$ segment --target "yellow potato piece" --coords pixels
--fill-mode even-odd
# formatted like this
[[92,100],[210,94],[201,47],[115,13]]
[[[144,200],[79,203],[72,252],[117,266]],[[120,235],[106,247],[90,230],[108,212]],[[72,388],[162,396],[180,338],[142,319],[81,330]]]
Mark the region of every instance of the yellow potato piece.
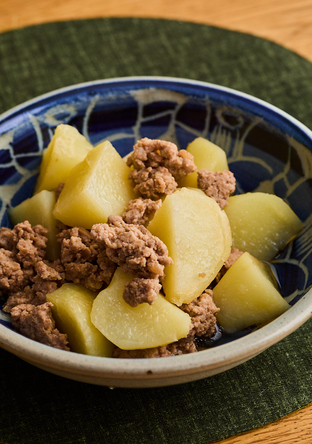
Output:
[[223,327],[226,332],[232,333],[254,325],[262,325],[269,322],[286,311],[290,306],[278,291],[274,284],[269,267],[246,252],[232,265],[213,290],[214,303],[220,308],[217,318],[219,325]]
[[136,307],[132,307],[123,300],[123,293],[125,284],[133,279],[133,276],[124,273],[118,267],[109,286],[100,292],[94,301],[91,313],[91,319],[93,323],[102,333],[106,337],[113,343],[120,348],[126,350],[151,348],[168,344],[176,341],[186,336],[189,332],[191,321],[190,316],[169,302],[160,294],[159,294],[152,306],[147,303],[140,304]]
[[166,245],[174,264],[167,267],[165,271],[165,277],[162,282],[166,298],[174,304],[179,305],[189,303],[203,292],[212,281],[230,254],[232,239],[229,222],[226,215],[214,200],[206,196],[204,192],[198,189],[181,188],[171,195],[167,196],[148,227],[152,234],[160,238]]
[[102,223],[107,222],[108,216],[113,214],[117,215],[122,213],[130,200],[136,197],[128,177],[130,169],[122,159],[118,153],[108,140],[93,148],[88,154],[84,160],[73,169],[68,178],[57,202],[54,211],[54,217],[66,224],[70,226],[80,226],[89,229],[96,223]]
[[78,284],[67,283],[62,285],[60,288],[47,295],[47,301],[53,303],[52,312],[58,329],[63,333],[67,333],[70,349],[74,352],[97,356],[108,357],[112,357],[113,346],[100,332],[92,323],[90,317],[93,302],[96,296],[96,294],[86,288],[82,285]]
[[243,251],[246,251],[261,260],[271,260],[302,230],[303,224],[290,207],[278,196],[271,194],[257,192],[238,195],[230,197],[228,206],[224,209],[229,219],[233,237],[233,246]]
[[48,146],[44,152],[36,185],[36,192],[39,192],[44,189],[49,190],[55,190],[61,182],[65,182],[71,170],[75,166],[85,158],[87,154],[93,147],[86,139],[84,136],[79,133],[77,129],[69,125],[62,124],[57,127],[53,136]]
[[56,201],[55,192],[53,191],[42,190],[42,191],[28,199],[27,199],[20,204],[8,211],[10,219],[13,225],[28,220],[32,226],[39,224],[48,229],[47,239],[48,238],[46,254],[47,259],[52,260],[52,261],[58,258],[60,253],[60,245],[55,238],[59,231],[56,225],[57,221],[53,216],[53,211]]
[[[204,169],[211,171],[221,171],[228,170],[228,164],[226,154],[224,150],[218,146],[206,139],[202,137],[198,137],[189,144],[186,150],[191,153],[194,158],[194,162],[196,166],[198,171]],[[197,173],[196,171],[183,178],[179,181],[179,187],[197,187]]]

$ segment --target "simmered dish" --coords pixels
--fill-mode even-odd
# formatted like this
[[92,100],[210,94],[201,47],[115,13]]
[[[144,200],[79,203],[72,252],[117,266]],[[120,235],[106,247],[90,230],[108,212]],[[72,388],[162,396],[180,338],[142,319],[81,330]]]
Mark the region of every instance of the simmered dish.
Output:
[[73,127],[60,124],[44,153],[34,195],[9,211],[13,228],[2,227],[0,234],[0,289],[4,312],[10,313],[13,328],[27,337],[57,348],[98,356],[118,358],[144,358],[172,356],[199,351],[204,340],[214,337],[220,329],[230,334],[239,330],[268,323],[290,307],[280,293],[266,261],[273,259],[302,230],[302,222],[280,197],[264,193],[250,193],[235,195],[235,177],[229,170],[225,153],[221,148],[200,137],[191,142],[186,150],[179,150],[173,142],[145,138],[138,141],[129,155],[123,160],[111,143],[105,141],[94,147]]

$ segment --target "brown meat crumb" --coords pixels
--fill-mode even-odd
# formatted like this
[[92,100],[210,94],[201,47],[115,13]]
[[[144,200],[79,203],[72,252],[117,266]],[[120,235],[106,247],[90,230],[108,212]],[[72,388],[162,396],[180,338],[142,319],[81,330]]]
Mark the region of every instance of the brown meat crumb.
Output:
[[173,193],[176,189],[178,180],[196,170],[193,157],[190,153],[185,150],[179,150],[174,143],[162,140],[143,138],[134,145],[134,150],[127,159],[127,166],[133,166],[133,169],[129,175],[129,179],[133,181],[135,191],[145,198],[158,199],[163,195],[168,195]]
[[136,307],[138,305],[142,303],[147,303],[151,305],[153,304],[157,297],[161,288],[161,284],[160,284],[158,279],[152,279],[136,278],[125,285],[125,289],[123,295],[124,300],[132,307]]
[[207,196],[213,198],[219,205],[222,209],[228,205],[228,201],[230,194],[234,192],[236,183],[235,178],[232,172],[226,170],[222,171],[214,172],[203,169],[198,172],[197,184],[199,188],[204,191]]
[[0,250],[0,294],[4,294],[9,292],[13,292],[17,291],[24,286],[25,281],[24,276],[20,263],[14,260],[15,256],[13,252],[2,248]]
[[32,285],[28,285],[21,290],[11,294],[8,298],[3,309],[3,311],[10,313],[13,307],[17,305],[24,304],[40,305],[46,302],[46,295],[54,291],[58,288],[58,284],[56,281],[48,280],[44,280],[39,277],[41,276],[37,276],[33,279],[34,283]]
[[57,201],[64,187],[65,183],[63,182],[61,182],[58,186],[55,192],[56,199]]
[[82,284],[94,291],[100,290],[109,284],[116,268],[116,264],[109,259],[104,251],[100,251],[99,246],[90,233],[90,231],[80,227],[75,227],[63,230],[58,234],[58,239],[61,243],[61,261],[65,270],[65,277],[66,281]]
[[193,156],[185,150],[178,150],[177,146],[174,143],[162,140],[143,138],[134,145],[134,150],[128,158],[127,163],[128,166],[132,166],[137,170],[150,167],[152,168],[165,167],[173,176],[177,180],[196,170]]
[[61,267],[57,263],[50,263],[44,259],[47,239],[46,236],[47,230],[39,225],[32,227],[28,221],[18,224],[11,230],[10,229],[2,230],[2,239],[8,239],[1,244],[11,247],[11,251],[0,249],[0,256],[1,260],[0,271],[0,293],[9,296],[2,310],[9,313],[13,307],[22,303],[30,303],[38,305],[44,302],[45,296],[51,289],[57,289],[57,282],[61,283],[63,278]]
[[12,309],[11,313],[12,325],[18,332],[29,338],[53,347],[65,350],[69,350],[67,336],[59,332],[59,330],[55,328],[55,323],[53,318],[51,309],[53,304],[47,302],[41,305],[35,306],[31,304],[24,304],[18,305]]
[[149,167],[138,170],[132,170],[129,175],[129,179],[133,181],[134,187],[134,191],[139,194],[145,198],[158,199],[163,195],[170,195],[175,191],[177,187],[177,183],[172,175],[167,168],[163,167],[151,168],[153,167]]
[[131,224],[142,225],[146,225],[152,218],[154,214],[160,207],[162,203],[160,199],[156,201],[149,199],[138,198],[130,201],[127,206],[124,213],[123,212],[122,217],[126,223]]
[[13,251],[14,246],[15,248],[15,242],[14,236],[15,238],[14,231],[9,228],[5,227],[1,227],[0,230],[0,248],[2,248],[6,250]]
[[139,277],[151,279],[156,279],[160,276],[164,276],[164,267],[174,263],[168,254],[168,250],[164,243],[158,238],[154,236],[142,225],[126,224],[123,220],[121,216],[109,216],[108,223],[94,224],[91,230],[91,235],[106,253],[109,259],[119,265],[124,272],[133,274]]
[[213,300],[213,294],[212,290],[207,289],[202,295],[192,301],[191,303],[182,305],[181,308],[184,312],[188,313],[191,318],[191,327],[190,332],[193,336],[202,337],[200,336],[211,337],[214,333],[217,320],[216,319],[216,315],[220,310],[215,304]]

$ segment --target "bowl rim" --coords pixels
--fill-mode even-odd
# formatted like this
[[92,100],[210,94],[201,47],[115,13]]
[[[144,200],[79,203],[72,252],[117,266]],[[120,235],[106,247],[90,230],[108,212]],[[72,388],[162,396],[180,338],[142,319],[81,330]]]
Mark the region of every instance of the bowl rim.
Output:
[[[159,359],[118,359],[90,356],[61,350],[47,346],[25,337],[0,323],[0,346],[23,359],[39,366],[43,363],[53,369],[57,369],[61,366],[63,370],[78,374],[92,375],[99,377],[130,379],[136,379],[168,377],[184,374],[192,374],[215,369],[226,364],[241,362],[255,356],[292,333],[310,318],[312,313],[312,289],[309,289],[303,297],[293,306],[283,314],[268,324],[249,334],[232,342],[224,344],[196,353]],[[41,102],[65,94],[73,94],[89,87],[139,82],[148,85],[151,81],[163,86],[167,83],[208,89],[227,94],[245,101],[251,105],[257,104],[261,108],[283,118],[304,133],[304,136],[312,141],[312,131],[299,121],[284,111],[265,101],[243,92],[227,87],[207,82],[182,78],[159,76],[130,76],[90,81],[71,85],[51,91],[24,102],[14,107],[0,115],[0,123],[27,108],[36,105]]]

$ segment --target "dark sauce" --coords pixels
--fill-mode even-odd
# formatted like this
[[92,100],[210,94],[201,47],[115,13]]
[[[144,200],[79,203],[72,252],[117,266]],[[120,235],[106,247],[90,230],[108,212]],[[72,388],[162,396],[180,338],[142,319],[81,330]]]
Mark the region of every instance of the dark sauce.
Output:
[[222,338],[223,332],[221,327],[216,324],[214,334],[210,337],[198,337],[196,336],[194,340],[196,346],[198,350],[202,350],[213,347],[216,343],[218,341]]

